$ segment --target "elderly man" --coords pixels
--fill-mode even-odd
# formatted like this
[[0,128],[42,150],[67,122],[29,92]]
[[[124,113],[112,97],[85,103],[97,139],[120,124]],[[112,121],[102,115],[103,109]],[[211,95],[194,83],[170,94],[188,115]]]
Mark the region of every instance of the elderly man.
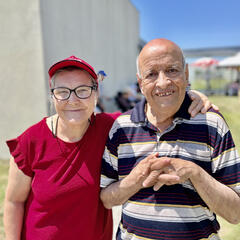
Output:
[[200,239],[219,240],[218,234],[219,226],[215,214],[219,215],[234,225],[240,221],[240,161],[230,132],[221,114],[211,109],[205,114],[198,114],[194,117],[190,116],[187,110],[191,101],[185,91],[188,84],[188,67],[185,63],[181,49],[174,43],[165,39],[156,39],[149,42],[142,50],[138,59],[138,72],[137,76],[140,87],[145,99],[136,105],[134,109],[129,111],[118,118],[111,129],[103,158],[101,184],[101,198],[106,208],[111,208],[116,205],[123,204],[122,217],[116,239],[196,240]]

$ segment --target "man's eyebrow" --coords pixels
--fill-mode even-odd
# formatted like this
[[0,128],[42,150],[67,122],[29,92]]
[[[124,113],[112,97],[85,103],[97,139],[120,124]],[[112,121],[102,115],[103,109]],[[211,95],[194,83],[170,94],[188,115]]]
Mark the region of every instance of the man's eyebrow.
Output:
[[174,63],[172,64],[168,64],[169,67],[180,67],[180,63]]

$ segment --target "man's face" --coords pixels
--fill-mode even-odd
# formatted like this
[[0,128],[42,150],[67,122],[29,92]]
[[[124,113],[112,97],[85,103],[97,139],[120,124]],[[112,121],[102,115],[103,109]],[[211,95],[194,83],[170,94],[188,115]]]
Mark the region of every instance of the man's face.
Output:
[[162,113],[166,113],[169,115],[174,115],[177,111],[181,105],[185,96],[186,88],[188,84],[188,70],[187,65],[184,70],[182,54],[180,50],[173,45],[165,46],[153,46],[148,48],[144,50],[143,54],[140,55],[139,62],[141,77],[138,77],[139,84],[145,97],[146,97],[148,104],[155,112]]

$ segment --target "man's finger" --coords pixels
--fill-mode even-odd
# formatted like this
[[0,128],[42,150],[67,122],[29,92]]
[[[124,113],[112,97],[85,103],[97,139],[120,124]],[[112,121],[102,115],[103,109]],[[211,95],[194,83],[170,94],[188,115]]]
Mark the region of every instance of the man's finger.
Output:
[[175,174],[160,174],[158,178],[158,182],[159,181],[162,183],[167,184],[165,183],[171,184],[175,184],[179,183],[180,179],[180,177]]
[[158,158],[151,161],[151,170],[161,170],[167,166],[169,166],[171,161],[171,158],[165,157],[160,157],[162,158]]
[[158,178],[158,182],[153,186],[154,191],[158,191],[164,184],[171,185],[179,183],[180,179],[177,175],[165,174],[160,174]]
[[144,188],[153,186],[157,180],[159,175],[161,172],[160,170],[155,170],[153,171],[152,171],[149,175],[144,181],[142,185]]
[[153,186],[153,190],[155,191],[158,191],[164,184],[159,181]]
[[149,162],[150,160],[158,158],[159,154],[158,152],[154,153],[153,153],[149,155],[142,160],[140,161],[143,162]]

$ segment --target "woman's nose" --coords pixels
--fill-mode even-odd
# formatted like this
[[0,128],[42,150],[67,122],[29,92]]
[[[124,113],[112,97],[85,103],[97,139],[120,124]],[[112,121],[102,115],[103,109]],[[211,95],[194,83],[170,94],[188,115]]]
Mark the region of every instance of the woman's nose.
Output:
[[70,94],[68,101],[70,101],[75,102],[79,100],[79,98],[77,97],[75,92],[73,90]]

